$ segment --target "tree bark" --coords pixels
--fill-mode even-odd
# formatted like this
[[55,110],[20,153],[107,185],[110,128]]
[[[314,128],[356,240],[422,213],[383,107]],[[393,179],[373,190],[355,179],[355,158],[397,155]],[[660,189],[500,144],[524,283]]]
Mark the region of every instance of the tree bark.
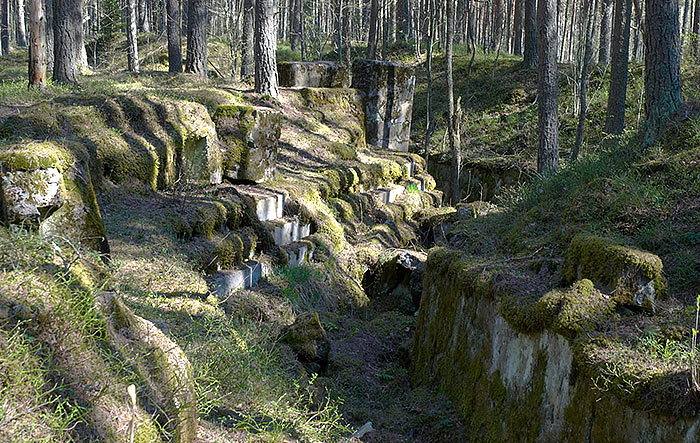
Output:
[[16,0],[16,12],[15,16],[16,34],[16,40],[18,46],[23,48],[27,46],[26,34],[25,11],[25,0]]
[[301,15],[301,6],[299,0],[291,0],[290,5],[290,29],[289,36],[291,49],[296,52],[300,50],[300,43],[301,37],[300,33]]
[[143,32],[150,32],[151,29],[148,4],[147,0],[138,0],[138,29]]
[[503,24],[503,20],[504,6],[503,0],[494,0],[494,5],[493,28],[491,38],[491,50],[494,51],[498,50],[500,46],[500,42]]
[[2,10],[0,12],[0,54],[5,55],[10,54],[10,0],[0,0],[0,6]]
[[559,166],[558,108],[558,76],[557,55],[558,41],[556,13],[556,5],[555,0],[539,0],[537,10],[539,34],[538,47],[539,68],[538,133],[539,137],[538,150],[538,160],[537,164],[539,173],[547,173],[557,170]]
[[276,22],[275,18],[276,8],[275,0],[257,0],[255,10],[255,49],[254,53],[255,59],[255,92],[276,98],[279,96],[278,85],[278,75],[276,63]]
[[186,66],[185,71],[203,77],[207,77],[207,65],[208,61],[207,56],[208,0],[189,0],[188,13],[187,44]]
[[625,106],[627,89],[631,11],[632,4],[631,0],[616,0],[614,15],[614,21],[611,50],[611,73],[606,120],[606,132],[613,134],[621,134],[624,128]]
[[127,60],[128,70],[133,73],[139,73],[138,45],[137,42],[137,10],[136,0],[127,0],[126,10],[127,38]]
[[514,18],[514,22],[513,26],[514,30],[513,50],[513,54],[518,55],[523,55],[523,32],[524,12],[525,0],[515,0]]
[[366,58],[369,59],[376,59],[377,45],[378,13],[378,4],[379,0],[371,0],[370,7],[370,24],[368,38]]
[[427,119],[424,152],[426,163],[427,163],[429,156],[431,136],[434,130],[434,122],[432,104],[432,51],[434,40],[434,0],[427,0],[427,7],[428,21],[426,41],[426,63],[427,85],[426,93],[427,95],[426,105],[427,109],[426,115]]
[[241,79],[247,79],[254,75],[255,64],[254,57],[254,45],[255,23],[255,0],[244,0],[243,7],[243,28],[242,32],[243,36],[242,41],[241,68]]
[[453,2],[449,0],[446,3],[446,31],[445,54],[446,70],[448,113],[448,132],[450,148],[452,155],[452,164],[451,191],[452,204],[455,205],[461,200],[460,177],[461,163],[461,149],[459,137],[458,119],[459,115],[455,111],[453,68],[454,15]]
[[81,57],[84,51],[82,21],[82,0],[55,0],[54,7],[54,64],[53,77],[54,81],[68,83],[78,84],[78,75],[77,68],[81,61]]
[[45,50],[46,52],[46,68],[47,76],[51,73],[53,73],[54,63],[54,30],[53,26],[54,22],[53,5],[55,0],[43,0],[44,11],[46,20],[45,34],[46,42]]
[[533,69],[537,66],[538,48],[537,23],[537,0],[525,0],[524,25],[524,47],[523,66],[527,69]]
[[29,58],[29,66],[28,70],[29,76],[29,87],[45,87],[47,78],[46,53],[46,20],[42,0],[30,0],[28,5],[30,20],[30,35]]
[[581,63],[579,85],[579,116],[575,142],[571,157],[571,161],[576,161],[583,143],[583,134],[585,126],[585,122],[587,111],[587,83],[589,71],[590,61],[592,57],[592,38],[594,18],[592,4],[592,0],[585,0],[584,6],[586,25],[585,27],[583,59]]
[[168,55],[169,73],[182,73],[181,35],[180,20],[181,22],[180,9],[180,0],[166,0],[167,2],[166,8],[167,20]]
[[645,35],[646,54],[645,59],[645,111],[646,115],[645,144],[652,144],[661,133],[670,116],[679,109],[681,102],[680,45],[678,7],[678,0],[647,0],[645,8],[647,29]]
[[603,66],[607,66],[610,61],[610,49],[613,12],[613,0],[602,0],[601,5],[601,22],[599,46],[598,63]]

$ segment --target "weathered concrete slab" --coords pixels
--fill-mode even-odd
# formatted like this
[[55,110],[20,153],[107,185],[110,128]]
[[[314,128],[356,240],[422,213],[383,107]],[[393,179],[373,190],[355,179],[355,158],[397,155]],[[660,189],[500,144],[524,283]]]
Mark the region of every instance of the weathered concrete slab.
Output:
[[367,143],[388,149],[407,152],[409,142],[413,100],[415,85],[415,76],[413,68],[400,64],[371,60],[357,60],[353,63],[352,74],[352,87],[360,90],[365,93],[366,133]]
[[273,237],[275,244],[279,246],[285,246],[303,239],[309,236],[311,232],[311,226],[307,223],[302,223],[298,217],[285,217],[280,219],[272,220],[267,222],[268,227]]
[[259,221],[265,221],[274,220],[283,217],[284,208],[286,200],[286,195],[266,189],[255,186],[243,185],[236,185],[235,188],[238,193],[254,200],[256,215]]
[[317,61],[315,62],[278,62],[278,69],[280,86],[287,87],[346,88],[350,87],[350,73],[347,68],[334,62],[324,61]]
[[276,168],[278,146],[281,130],[281,114],[274,110],[267,108],[242,105],[222,105],[217,108],[213,119],[216,125],[216,129],[222,144],[223,156],[223,174],[225,178],[232,179],[250,180],[256,182],[262,182],[273,178]]

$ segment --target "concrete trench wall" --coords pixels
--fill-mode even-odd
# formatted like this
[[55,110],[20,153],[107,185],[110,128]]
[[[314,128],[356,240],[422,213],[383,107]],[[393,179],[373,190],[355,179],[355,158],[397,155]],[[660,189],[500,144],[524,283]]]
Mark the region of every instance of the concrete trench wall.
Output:
[[700,419],[669,417],[651,412],[632,409],[615,396],[598,390],[591,379],[578,368],[569,339],[550,330],[526,335],[516,330],[498,313],[498,301],[486,295],[477,296],[474,283],[465,284],[463,280],[442,275],[428,259],[413,349],[413,382],[433,384],[448,395],[462,415],[468,432],[463,441],[614,442],[700,442]]

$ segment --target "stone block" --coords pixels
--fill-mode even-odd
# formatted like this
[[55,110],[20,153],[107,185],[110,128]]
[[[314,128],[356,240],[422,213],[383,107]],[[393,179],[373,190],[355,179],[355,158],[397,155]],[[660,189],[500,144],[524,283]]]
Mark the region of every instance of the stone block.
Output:
[[275,173],[282,118],[280,113],[269,108],[240,105],[222,105],[217,108],[214,118],[217,132],[222,145],[223,155],[223,174],[226,178],[236,180],[248,180],[256,182],[263,182],[272,178]]
[[82,145],[65,146],[50,142],[31,142],[0,148],[0,222],[7,224],[18,224],[37,229],[41,235],[68,240],[76,246],[80,245],[107,255],[110,251],[106,237],[106,233],[87,165],[86,154],[81,151]]
[[399,151],[408,151],[414,90],[415,86],[415,76],[413,68],[400,64],[371,60],[357,60],[353,63],[352,74],[352,87],[360,90],[365,94],[366,134],[367,143],[376,146]]
[[326,88],[348,88],[350,85],[350,74],[347,68],[334,62],[324,61],[317,61],[315,62],[278,62],[278,69],[280,86],[285,87],[303,87]]

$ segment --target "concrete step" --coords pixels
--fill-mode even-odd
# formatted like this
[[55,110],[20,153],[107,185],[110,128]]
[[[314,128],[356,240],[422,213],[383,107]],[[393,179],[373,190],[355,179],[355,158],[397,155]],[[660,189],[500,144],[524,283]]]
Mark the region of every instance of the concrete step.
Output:
[[391,187],[387,187],[379,188],[370,192],[371,196],[372,195],[380,201],[385,204],[394,203],[399,196],[402,195],[405,189],[404,186],[399,185],[395,185]]
[[281,247],[308,237],[311,233],[311,225],[302,223],[298,216],[288,216],[272,220],[265,221],[265,224],[273,237],[275,244]]
[[255,203],[255,209],[257,218],[261,221],[275,220],[282,217],[287,196],[284,194],[256,186],[248,185],[236,185],[235,188],[239,193],[253,199]]
[[309,241],[297,241],[282,247],[282,250],[286,253],[288,260],[288,265],[293,266],[300,266],[309,262],[313,257],[314,250],[315,248],[313,243]]
[[415,162],[411,160],[403,164],[403,166],[406,170],[407,171],[407,175],[409,178],[414,176],[415,170]]
[[236,269],[220,271],[214,274],[208,278],[210,290],[219,298],[225,297],[234,291],[253,287],[257,285],[261,278],[265,277],[271,272],[269,266],[257,261],[249,260],[244,263],[240,268]]

